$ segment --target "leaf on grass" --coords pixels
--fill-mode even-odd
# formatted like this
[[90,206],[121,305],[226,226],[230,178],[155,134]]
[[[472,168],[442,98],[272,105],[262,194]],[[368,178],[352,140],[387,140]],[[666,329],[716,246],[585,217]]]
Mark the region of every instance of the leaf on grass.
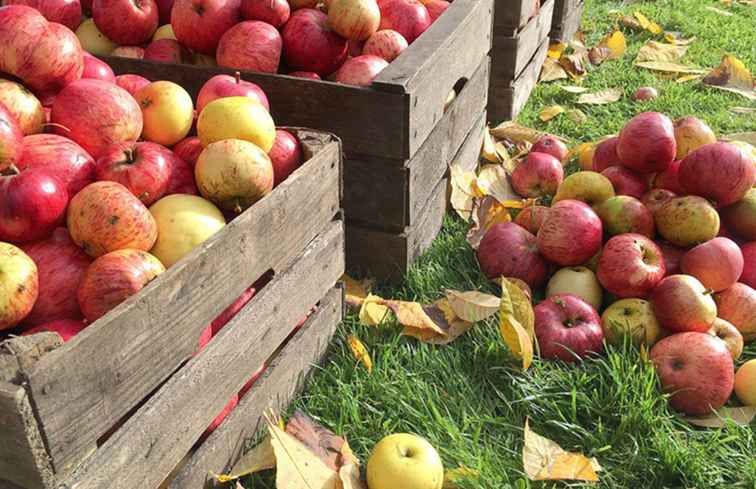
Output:
[[539,116],[540,121],[546,122],[561,114],[565,112],[565,110],[562,106],[558,105],[546,106],[540,113]]
[[343,466],[339,469],[339,476],[342,486],[340,489],[363,489],[366,488],[360,478],[360,469],[358,464],[350,463]]
[[[509,179],[506,169],[500,165],[487,165],[481,171],[477,177],[476,182],[476,187],[481,195],[481,197],[489,196],[494,198],[501,204],[506,206],[517,205],[521,200],[520,196],[513,191]],[[512,201],[517,202],[512,205]]]
[[706,6],[705,8],[708,10],[723,16],[732,16],[735,15],[731,12],[723,10],[713,6]]
[[567,452],[555,442],[530,430],[527,418],[524,429],[524,440],[522,456],[525,473],[532,480],[575,480],[595,482],[599,480],[597,473],[601,468],[596,458],[588,458],[581,453]]
[[635,66],[655,71],[667,73],[706,74],[706,71],[699,68],[672,62],[660,61],[646,61],[642,62],[635,62]]
[[644,29],[640,22],[634,17],[625,15],[619,18],[619,23],[623,26],[635,30],[640,31]]
[[588,90],[587,88],[579,86],[560,86],[560,89],[569,93],[575,94],[579,94],[587,92]]
[[248,452],[244,454],[227,475],[218,475],[214,478],[220,483],[225,483],[236,480],[242,477],[265,470],[276,468],[276,459],[271,442],[270,436],[266,436],[261,442]]
[[596,47],[591,49],[589,53],[589,58],[592,64],[597,65],[601,64],[604,60],[612,60],[617,59],[623,56],[626,50],[626,40],[624,35],[621,31],[617,30],[605,36]]
[[722,407],[716,412],[704,417],[682,417],[687,422],[697,426],[711,428],[721,428],[727,426],[727,422],[733,422],[740,426],[748,426],[756,416],[756,406],[747,406],[743,407]]
[[381,324],[384,320],[388,312],[388,308],[382,304],[383,299],[375,295],[369,294],[362,302],[359,314],[359,320],[362,325],[369,326],[376,326]]
[[553,42],[549,45],[547,53],[547,57],[555,60],[559,60],[567,47],[567,43],[561,42]]
[[507,140],[514,143],[528,142],[532,144],[536,143],[544,134],[544,133],[536,129],[523,126],[513,121],[506,121],[491,129],[492,136],[498,140]]
[[560,58],[559,63],[566,73],[575,80],[579,79],[587,73],[586,67],[589,62],[589,57],[587,49],[584,53],[574,53],[569,55],[565,55]]
[[622,89],[616,88],[610,88],[593,93],[587,93],[583,94],[578,98],[577,103],[582,104],[590,104],[595,105],[608,104],[616,102],[621,98],[623,93]]
[[363,343],[354,335],[350,335],[347,339],[350,348],[356,360],[364,365],[368,371],[368,373],[372,373],[373,364],[369,353]]
[[665,41],[670,44],[683,45],[689,45],[696,40],[696,36],[688,39],[681,38],[681,33],[677,32],[665,32],[664,37]]
[[571,109],[566,112],[566,116],[573,122],[577,124],[583,124],[588,121],[588,117],[585,113],[578,109]]
[[345,439],[333,433],[333,432],[314,421],[310,416],[301,411],[296,410],[286,425],[285,432],[298,440],[311,450],[322,462],[335,471],[343,465],[342,456],[344,446],[346,443]]
[[681,76],[675,80],[677,84],[678,83],[684,83],[700,79],[702,75],[698,74],[692,74],[688,75],[685,75]]
[[638,11],[634,11],[634,15],[641,27],[643,29],[655,35],[662,33],[663,29],[656,23],[647,18],[645,15]]
[[568,74],[558,60],[550,58],[545,59],[539,78],[539,82],[546,82],[568,78]]
[[340,280],[345,284],[345,299],[347,306],[353,309],[359,310],[363,301],[367,296],[374,283],[374,281],[370,279],[366,279],[359,281],[352,278],[345,273]]
[[501,298],[495,296],[477,291],[468,291],[464,292],[448,289],[445,292],[448,303],[457,317],[469,322],[475,322],[482,321],[492,316],[499,310]]
[[423,305],[415,302],[397,301],[385,301],[385,303],[395,314],[399,323],[404,326],[401,334],[413,337],[423,342],[439,345],[444,345],[449,343],[471,328],[473,324],[457,318],[446,299],[442,299],[429,306]]
[[499,155],[496,150],[495,143],[491,134],[488,126],[485,126],[483,134],[483,142],[481,150],[481,156],[487,161],[493,163],[497,163],[501,161]]
[[488,196],[476,200],[474,210],[472,214],[473,225],[468,232],[466,238],[471,247],[477,250],[482,239],[486,232],[494,225],[498,223],[510,222],[512,219],[508,209],[492,197]]
[[728,91],[739,94],[751,100],[756,100],[756,90],[754,90],[754,83],[753,76],[743,62],[734,56],[725,54],[720,65],[705,76],[703,80],[704,84],[715,88]]
[[756,107],[732,107],[728,110],[736,114],[749,114],[756,113]]
[[506,278],[502,278],[502,292],[500,304],[500,333],[505,343],[516,358],[521,359],[523,369],[527,369],[531,365],[533,357],[533,336],[530,331],[533,327],[530,319],[533,315],[532,305],[530,300],[518,286]]
[[454,469],[445,470],[442,489],[455,489],[458,487],[457,483],[462,480],[467,479],[477,479],[479,476],[479,471],[467,467],[463,465],[460,466]]
[[453,208],[463,220],[468,221],[472,210],[474,197],[476,176],[474,172],[464,170],[456,164],[451,166],[450,172],[451,178],[451,194],[450,201]]
[[636,57],[635,62],[636,63],[648,61],[658,61],[675,62],[681,59],[686,53],[688,49],[688,46],[682,45],[666,44],[651,40],[647,42],[641,47]]

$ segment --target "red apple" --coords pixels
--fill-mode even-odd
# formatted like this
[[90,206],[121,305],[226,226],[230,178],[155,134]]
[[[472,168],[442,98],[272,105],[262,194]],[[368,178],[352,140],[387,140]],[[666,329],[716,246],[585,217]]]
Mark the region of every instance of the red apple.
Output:
[[242,17],[246,20],[254,20],[266,22],[279,30],[288,20],[292,11],[287,0],[241,0],[241,5],[240,9]]
[[214,55],[219,42],[224,33],[241,21],[240,0],[176,0],[171,13],[171,24],[176,38],[183,46],[206,55]]
[[21,322],[31,310],[37,298],[38,292],[38,274],[36,264],[24,252],[12,244],[0,242],[0,274],[2,278],[0,282],[0,331],[12,328]]
[[177,64],[188,63],[191,56],[189,52],[177,41],[174,39],[163,38],[152,42],[145,48],[143,59],[159,62]]
[[95,168],[96,181],[111,181],[120,183],[143,202],[145,206],[149,206],[165,195],[172,172],[172,160],[176,157],[170,150],[158,144],[149,142],[130,143],[117,143],[109,146],[102,156],[97,160]]
[[157,225],[149,210],[124,186],[116,182],[95,182],[82,189],[71,201],[69,205],[67,223],[73,241],[92,257],[98,257],[112,251],[130,248],[146,251],[151,249],[157,238]]
[[114,49],[110,54],[111,56],[118,57],[122,57],[136,59],[143,59],[145,55],[145,49],[139,46],[119,46]]
[[679,179],[679,173],[681,160],[675,160],[663,171],[655,175],[653,182],[653,187],[656,188],[666,189],[676,194],[681,195],[685,193],[685,191],[680,184]]
[[740,247],[744,260],[744,267],[743,272],[740,277],[739,281],[753,288],[756,288],[756,241],[746,243]]
[[615,190],[615,194],[635,197],[637,199],[641,199],[648,189],[648,184],[646,180],[636,173],[621,166],[611,166],[600,173],[608,178],[611,182]]
[[284,130],[277,130],[276,135],[272,149],[268,154],[272,162],[274,173],[274,187],[282,182],[295,170],[302,164],[302,150],[301,145],[297,138],[289,132]]
[[199,195],[194,176],[194,170],[189,164],[174,153],[170,159],[171,171],[169,180],[165,195],[180,194]]
[[142,112],[136,100],[125,90],[116,85],[99,80],[84,79],[70,84],[57,95],[52,109],[51,118],[55,126],[55,132],[74,140],[95,158],[99,158],[111,143],[134,141],[142,134]]
[[549,211],[549,207],[538,205],[534,205],[523,208],[514,220],[514,222],[530,232],[536,236]]
[[238,24],[226,32],[219,41],[216,57],[218,66],[251,71],[273,73],[278,72],[282,49],[282,39],[277,29],[271,25],[261,21],[246,21]]
[[124,74],[116,77],[116,84],[125,90],[133,96],[143,87],[152,83],[147,79],[139,75],[131,74]]
[[658,91],[653,87],[640,87],[633,93],[632,98],[633,101],[647,101],[652,100],[658,97]]
[[531,152],[524,161],[521,161],[516,167],[511,177],[512,185],[513,189],[520,195],[524,197],[540,198],[549,195],[554,195],[564,179],[564,172],[561,162],[551,154],[535,152]]
[[[531,153],[543,153],[551,155],[562,163],[566,161],[569,155],[569,151],[565,143],[557,137],[552,135],[545,135],[538,140],[532,147],[530,150]],[[444,0],[432,0],[433,3],[437,1],[449,4]]]
[[83,53],[84,59],[84,69],[82,73],[82,78],[87,79],[97,79],[112,83],[116,82],[115,74],[108,64],[86,52]]
[[158,8],[154,0],[94,0],[92,6],[92,14],[96,26],[107,38],[119,45],[138,45],[147,44],[158,27],[159,17]]
[[257,84],[239,79],[241,74],[237,72],[235,76],[225,75],[217,75],[211,78],[203,85],[198,94],[196,110],[198,114],[210,102],[219,98],[234,96],[245,96],[258,101],[268,110],[270,110],[269,103],[267,97],[263,91]]
[[619,195],[610,198],[598,205],[596,210],[602,221],[604,231],[609,235],[614,236],[626,233],[636,233],[644,235],[650,238],[654,237],[656,233],[653,215],[650,210],[637,199],[633,197],[625,195]]
[[730,239],[722,237],[718,237],[699,245],[688,251],[682,258],[681,267],[683,273],[696,277],[706,288],[716,291],[721,291],[728,288],[737,282],[743,271],[744,265],[744,258],[738,245]]
[[347,41],[329,28],[327,22],[327,15],[321,11],[309,8],[303,8],[293,12],[289,20],[283,28],[282,33],[284,59],[287,65],[296,71],[307,71],[316,73],[321,77],[329,75],[337,70],[345,62],[347,55]]
[[717,316],[717,308],[711,293],[694,277],[687,275],[670,275],[661,280],[652,293],[652,300],[657,317],[662,327],[672,332],[684,332],[688,331],[707,332],[712,323]]
[[212,339],[212,330],[210,326],[208,326],[204,329],[203,329],[198,340],[198,348],[195,355],[202,351],[210,342]]
[[37,134],[24,137],[24,148],[18,168],[23,171],[29,169],[44,168],[53,174],[66,187],[69,197],[73,197],[83,188],[94,181],[94,159],[79,145],[67,138],[53,134]]
[[537,235],[538,248],[543,256],[548,260],[563,266],[571,266],[585,263],[601,249],[603,228],[601,220],[591,207],[580,201],[568,199],[557,202],[550,210]]
[[381,12],[375,0],[329,0],[328,9],[328,24],[335,32],[350,41],[365,41],[377,31],[381,18]]
[[381,2],[380,7],[381,16],[379,29],[391,29],[400,33],[407,41],[410,44],[426,30],[431,25],[431,18],[427,10],[423,4],[415,0],[386,0]]
[[385,29],[376,32],[366,41],[362,50],[362,54],[368,55],[374,55],[382,58],[390,63],[397,57],[407,48],[408,44],[402,35],[393,30]]
[[677,145],[677,150],[676,159],[680,160],[696,149],[704,145],[716,142],[716,136],[709,126],[703,121],[695,117],[689,116],[678,119],[674,123],[674,132]]
[[196,162],[203,149],[201,142],[198,137],[188,137],[176,144],[172,149],[175,154],[181,159],[183,160],[193,168],[196,164]]
[[66,207],[68,203],[68,193],[64,184],[47,169],[43,168],[28,169],[20,172],[17,168],[13,167],[0,174],[0,241],[19,243],[31,241],[47,237],[65,218]]
[[79,0],[5,0],[3,5],[25,5],[37,9],[48,21],[62,24],[74,32],[82,21],[82,7]]
[[619,141],[619,137],[610,137],[596,145],[592,160],[593,171],[601,173],[608,168],[614,166],[620,166],[621,163],[617,154],[617,146]]
[[490,279],[497,279],[503,276],[521,279],[533,288],[541,286],[545,281],[547,273],[547,264],[539,252],[535,236],[517,224],[507,222],[493,225],[485,234],[480,243],[477,253],[482,272]]
[[35,326],[59,320],[78,320],[82,317],[77,300],[76,291],[91,260],[71,239],[67,229],[61,227],[56,229],[49,238],[24,245],[20,248],[34,261],[38,269],[39,285],[38,298],[31,311],[24,321],[27,326]]
[[78,300],[81,310],[88,322],[92,323],[138,292],[163,272],[165,268],[159,260],[145,251],[132,249],[123,249],[102,255],[93,262],[86,271],[77,291]]
[[656,112],[645,112],[635,116],[624,126],[619,135],[616,151],[622,165],[639,173],[656,173],[664,171],[672,162],[675,158],[676,146],[673,123],[666,115]]
[[295,72],[291,72],[287,75],[294,77],[303,78],[314,80],[321,80],[322,78],[316,73],[308,71],[293,71]]
[[362,41],[348,40],[347,43],[347,51],[348,57],[356,57],[362,55],[364,47],[366,41]]
[[676,197],[676,194],[668,190],[656,188],[650,190],[643,195],[641,202],[650,210],[653,215],[667,202]]
[[171,11],[174,4],[174,0],[156,0],[157,5],[159,14],[159,25],[163,25],[170,24],[171,18]]
[[756,161],[747,153],[739,147],[729,143],[718,142],[702,146],[687,155],[681,162],[679,172],[679,180],[682,187],[687,193],[700,196],[714,202],[715,206],[720,207],[730,205],[744,198],[746,194],[756,183]]
[[672,335],[662,339],[654,345],[650,352],[649,357],[654,364],[664,392],[671,394],[670,405],[675,409],[690,415],[703,415],[708,414],[724,405],[732,393],[734,382],[734,367],[731,355],[725,343],[718,338],[703,332],[686,332]]
[[340,83],[361,86],[369,86],[380,72],[388,66],[388,62],[382,58],[372,55],[362,55],[346,60],[336,73],[335,80]]
[[740,332],[747,343],[756,339],[756,290],[743,283],[736,283],[731,287],[716,294],[715,299],[718,310],[718,316],[734,325]]
[[712,325],[712,327],[707,333],[719,338],[725,343],[734,361],[740,357],[743,351],[744,346],[744,342],[742,334],[737,329],[735,326],[721,318],[716,318]]
[[593,307],[582,299],[572,294],[558,294],[542,301],[534,308],[535,320],[535,332],[539,347],[541,356],[548,359],[557,359],[567,362],[575,362],[592,353],[600,353],[603,348],[603,330],[600,317]]
[[19,162],[23,148],[23,139],[24,137],[19,124],[15,116],[8,111],[4,105],[0,102],[0,172]]
[[647,237],[639,234],[630,233],[618,235],[610,239],[604,247],[598,262],[597,276],[602,286],[611,293],[621,298],[645,298],[662,279],[665,275],[666,270],[662,252],[656,244]]
[[[44,332],[48,332],[57,333],[61,338],[64,343],[69,341],[86,328],[86,324],[79,320],[64,319],[60,320],[57,320],[42,324],[23,331],[22,336],[26,336]],[[75,297],[75,290],[74,292],[74,299]]]
[[681,273],[680,263],[686,252],[686,250],[662,241],[656,241],[656,243],[662,252],[667,276]]
[[734,232],[738,237],[748,241],[752,241],[756,240],[756,188],[751,188],[742,199],[735,203],[720,210],[720,212],[723,224],[730,230]]
[[203,440],[209,436],[222,424],[225,419],[236,407],[238,405],[239,397],[238,395],[234,395],[229,401],[218,416],[214,419],[200,438],[200,440]]
[[424,4],[429,14],[431,19],[431,23],[436,21],[435,20],[439,17],[451,6],[451,3],[445,0],[432,0]]

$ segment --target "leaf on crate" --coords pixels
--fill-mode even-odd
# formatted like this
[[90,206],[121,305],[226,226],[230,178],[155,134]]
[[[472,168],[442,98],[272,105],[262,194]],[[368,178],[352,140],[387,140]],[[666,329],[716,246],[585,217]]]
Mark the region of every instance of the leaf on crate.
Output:
[[448,303],[456,316],[465,321],[474,322],[482,321],[494,315],[499,309],[501,299],[495,296],[477,291],[468,291],[464,292],[448,289],[445,292]]
[[583,124],[588,121],[588,117],[585,113],[578,109],[571,109],[566,112],[566,117],[576,124]]
[[488,126],[485,126],[483,134],[483,142],[481,150],[481,156],[487,161],[491,163],[498,163],[501,161],[498,152],[496,151],[495,142],[490,134],[490,130]]
[[553,60],[559,60],[567,47],[567,43],[561,42],[553,42],[549,45],[547,53],[547,57]]
[[364,300],[367,296],[374,283],[374,281],[370,279],[366,279],[359,281],[352,278],[345,273],[341,278],[341,280],[345,286],[345,299],[347,306],[352,309],[359,310]]
[[601,468],[596,458],[588,458],[581,453],[567,452],[555,442],[530,430],[527,418],[524,428],[524,441],[522,454],[524,470],[530,480],[574,480],[595,482],[599,480],[597,473]]
[[623,56],[627,47],[625,36],[621,31],[617,30],[605,36],[600,42],[597,47],[601,49],[607,49],[608,53],[605,59],[608,60],[612,60],[617,59]]
[[558,60],[551,58],[547,58],[544,62],[539,78],[539,82],[548,82],[568,78],[568,74]]
[[475,206],[472,216],[473,225],[469,230],[466,238],[471,247],[476,250],[479,246],[481,240],[490,227],[498,223],[510,222],[512,219],[508,209],[492,197],[487,196],[480,199],[476,199]]
[[720,65],[709,73],[702,79],[705,85],[739,94],[751,100],[756,100],[756,92],[752,75],[744,63],[732,55],[725,55]]
[[611,88],[592,93],[581,94],[576,103],[583,104],[588,104],[597,105],[608,104],[616,102],[622,97],[623,91],[619,88]]
[[659,61],[645,61],[643,62],[635,62],[634,65],[638,67],[665,73],[671,73],[700,74],[704,74],[706,71],[696,67],[681,64],[673,62]]
[[372,373],[373,365],[371,357],[367,349],[364,345],[356,336],[350,335],[347,339],[348,343],[353,355],[358,363],[362,363],[368,371],[368,373]]
[[506,140],[515,144],[525,142],[533,144],[539,140],[544,134],[542,131],[535,129],[523,126],[513,121],[506,121],[491,129],[492,136],[498,140]]
[[724,16],[732,16],[735,14],[734,13],[720,9],[716,7],[712,6],[706,6],[705,8],[710,11],[718,14]]
[[756,113],[756,107],[730,107],[729,111],[736,114],[749,114]]
[[569,86],[560,86],[560,89],[569,93],[575,94],[579,94],[584,93],[588,91],[588,89],[584,87],[571,85],[573,86],[567,85]]
[[693,43],[696,39],[696,36],[688,39],[681,38],[682,34],[678,32],[665,32],[664,37],[665,41],[670,44],[683,45],[687,46]]
[[442,489],[458,489],[458,484],[461,480],[470,479],[477,479],[480,475],[479,471],[469,468],[464,465],[461,465],[454,469],[445,470]]
[[506,169],[501,165],[486,165],[481,170],[476,179],[475,184],[477,196],[482,197],[489,196],[495,198],[500,204],[505,205],[512,201],[520,202],[520,196],[513,191],[509,179]]
[[675,62],[681,59],[686,53],[689,46],[662,43],[652,40],[648,40],[640,49],[634,62],[636,63],[650,61],[658,61]]
[[450,199],[452,207],[463,220],[468,221],[473,207],[476,177],[474,172],[464,170],[456,164],[451,166],[450,170],[451,180],[451,195]]
[[634,15],[641,27],[643,29],[655,35],[662,33],[663,29],[656,23],[652,21],[639,11],[635,11]]
[[215,478],[219,483],[225,483],[233,481],[245,476],[265,470],[276,468],[276,459],[270,436],[265,436],[261,442],[241,457],[227,475],[216,475]]
[[740,426],[748,426],[756,417],[756,406],[746,406],[744,407],[722,407],[716,412],[704,417],[683,417],[682,419],[691,424],[702,427],[711,428],[721,428],[727,426],[728,422],[732,422]]
[[558,105],[546,106],[539,114],[539,119],[544,122],[549,121],[555,117],[565,112],[565,110],[562,106]]
[[703,76],[699,74],[691,74],[689,75],[685,75],[681,76],[676,79],[676,83],[684,83],[700,79]]
[[520,287],[506,278],[501,278],[502,292],[500,306],[500,333],[505,343],[515,357],[522,360],[522,368],[527,369],[531,365],[533,357],[533,333],[531,333],[533,326],[533,311],[530,299]]
[[383,299],[375,295],[369,294],[362,302],[359,314],[359,320],[362,325],[369,326],[375,326],[379,325],[384,321],[389,310],[382,303]]

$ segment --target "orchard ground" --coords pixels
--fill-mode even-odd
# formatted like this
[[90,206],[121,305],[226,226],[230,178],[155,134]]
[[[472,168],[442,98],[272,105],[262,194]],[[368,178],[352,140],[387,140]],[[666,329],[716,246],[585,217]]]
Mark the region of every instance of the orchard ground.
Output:
[[[526,373],[519,369],[499,337],[496,321],[483,322],[448,346],[431,346],[399,335],[400,328],[390,321],[381,328],[362,327],[351,314],[333,341],[328,358],[307,385],[306,393],[291,406],[305,411],[329,428],[346,437],[364,463],[372,447],[385,435],[396,432],[414,432],[428,439],[440,452],[447,469],[462,464],[479,472],[479,477],[458,483],[462,487],[481,489],[565,487],[565,483],[529,481],[524,475],[521,456],[524,423],[527,416],[532,429],[555,440],[564,448],[597,457],[603,468],[599,484],[569,484],[573,487],[629,488],[752,488],[756,486],[756,425],[709,430],[690,427],[668,408],[651,367],[639,360],[639,350],[629,345],[610,349],[602,356],[574,366],[536,360]],[[616,132],[631,116],[648,109],[663,112],[674,118],[692,114],[705,119],[718,134],[756,130],[756,115],[730,113],[730,107],[754,107],[754,103],[740,96],[701,86],[698,82],[678,84],[632,66],[637,51],[650,35],[625,30],[629,50],[622,59],[605,63],[585,77],[584,85],[592,91],[619,86],[625,91],[622,101],[609,105],[580,107],[589,120],[578,126],[562,115],[544,124],[537,117],[543,106],[558,104],[572,109],[575,96],[559,89],[557,83],[539,84],[518,122],[569,138],[572,145]],[[638,9],[664,28],[696,39],[683,61],[706,68],[717,66],[725,53],[732,53],[756,71],[756,5],[727,5],[713,0],[660,0],[653,2],[623,2],[587,0],[582,29],[588,45],[593,45],[614,26],[613,9],[629,14]],[[464,239],[468,225],[450,214],[440,236],[399,286],[378,288],[382,297],[430,302],[441,297],[445,288],[499,292],[480,272],[475,255]],[[371,375],[355,361],[344,338],[355,333],[370,351],[375,366]],[[630,95],[640,86],[656,86],[661,96],[647,103],[632,103]],[[245,480],[245,487],[275,487],[269,476]],[[749,345],[738,363],[756,357],[756,344]],[[729,17],[708,9],[708,6],[734,13]]]

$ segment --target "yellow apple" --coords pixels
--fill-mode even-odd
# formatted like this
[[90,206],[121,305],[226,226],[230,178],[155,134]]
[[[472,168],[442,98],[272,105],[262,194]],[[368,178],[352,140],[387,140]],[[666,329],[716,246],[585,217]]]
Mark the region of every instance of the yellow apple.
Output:
[[142,137],[147,140],[167,146],[172,146],[186,137],[192,127],[193,117],[193,103],[189,94],[178,84],[168,81],[157,81],[145,86],[136,92],[134,97],[141,107],[143,116],[143,128]]
[[42,132],[44,123],[46,122],[45,113],[42,105],[35,95],[20,84],[9,80],[0,79],[0,103],[4,105],[16,118],[23,133],[26,136]]
[[616,301],[607,308],[602,315],[602,324],[606,340],[610,343],[619,343],[623,336],[630,336],[635,344],[645,343],[648,347],[652,345],[659,339],[662,332],[656,317],[651,303],[643,299],[632,298]]
[[38,270],[34,261],[20,249],[10,243],[0,242],[0,331],[14,327],[30,313],[38,297]]
[[94,55],[109,55],[118,45],[113,42],[100,32],[96,26],[92,18],[84,20],[77,29],[76,34],[80,42],[83,49]]
[[382,439],[374,448],[368,460],[367,467],[367,480],[369,489],[441,489],[443,484],[444,470],[442,462],[439,455],[433,446],[423,438],[409,434],[393,434]]
[[558,294],[567,293],[575,295],[581,298],[594,307],[597,311],[601,309],[603,294],[603,290],[594,273],[589,268],[582,266],[576,266],[574,267],[566,267],[559,270],[554,274],[547,284],[546,295],[547,298]]
[[267,154],[272,148],[276,132],[274,121],[266,109],[256,99],[240,96],[218,98],[207,104],[199,115],[197,126],[198,136],[204,148],[211,143],[227,139],[238,139],[248,141],[257,145]]
[[155,32],[153,36],[152,41],[156,41],[162,39],[171,39],[176,40],[176,38],[171,24],[166,24],[159,27]]
[[735,375],[734,388],[737,397],[744,405],[751,406],[756,406],[756,359],[751,359],[742,365],[737,371]]
[[555,203],[559,201],[569,199],[580,200],[593,207],[616,195],[613,186],[610,180],[605,176],[599,173],[591,171],[580,171],[567,176],[558,188],[553,201]]
[[201,197],[187,194],[172,194],[161,199],[150,207],[150,211],[157,224],[158,230],[158,238],[150,253],[156,257],[168,268],[174,264],[225,226],[224,216],[216,206]]

